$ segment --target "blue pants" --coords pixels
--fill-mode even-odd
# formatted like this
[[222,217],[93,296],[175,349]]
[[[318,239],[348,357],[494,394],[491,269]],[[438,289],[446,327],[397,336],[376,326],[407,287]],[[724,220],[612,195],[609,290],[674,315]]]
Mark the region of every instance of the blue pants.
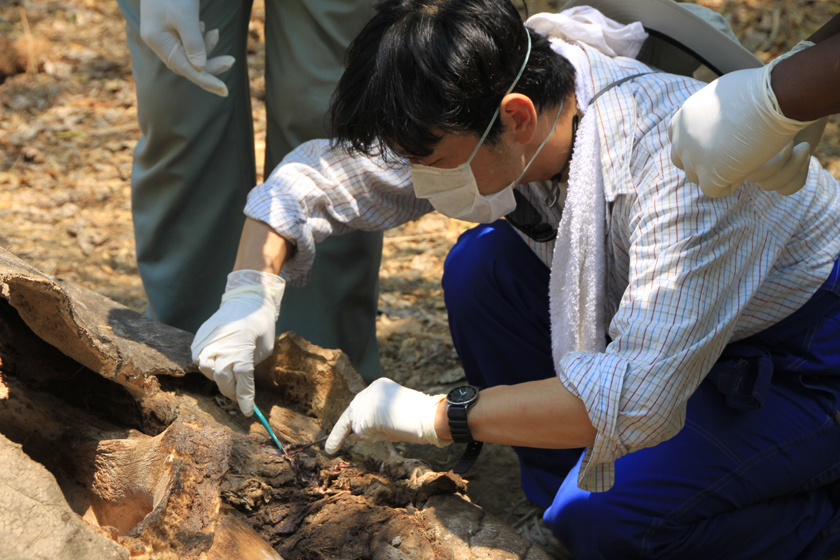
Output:
[[[836,420],[840,362],[840,277],[837,270],[806,306],[787,319],[739,344],[733,361],[720,363],[689,400],[685,427],[675,438],[617,460],[615,487],[604,493],[588,493],[576,487],[581,450],[516,449],[520,459],[523,489],[530,500],[547,508],[544,519],[553,532],[579,558],[699,558],[820,559],[840,546],[840,484],[827,485],[840,478],[840,427]],[[453,340],[470,383],[485,387],[554,377],[551,352],[548,295],[549,269],[535,256],[507,223],[500,221],[464,232],[446,260],[443,284]],[[746,395],[734,394],[730,380],[743,369],[752,382],[735,384],[750,389]],[[758,347],[764,353],[760,359],[743,358]]]

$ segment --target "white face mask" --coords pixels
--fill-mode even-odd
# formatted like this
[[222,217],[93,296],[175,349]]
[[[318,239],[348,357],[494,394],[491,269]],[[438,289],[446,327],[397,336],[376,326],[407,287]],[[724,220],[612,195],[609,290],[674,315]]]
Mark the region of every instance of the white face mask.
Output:
[[470,222],[483,223],[490,223],[513,211],[517,207],[511,186],[491,195],[482,195],[478,190],[476,180],[470,166],[471,157],[465,164],[452,169],[441,169],[420,165],[411,165],[411,171],[416,197],[428,199],[437,211],[449,217]]
[[[410,165],[416,197],[428,199],[437,211],[449,217],[466,221],[480,223],[489,223],[497,220],[516,209],[516,205],[513,190],[552,134],[562,111],[563,102],[550,131],[517,179],[499,192],[489,195],[482,195],[479,191],[470,164],[489,133],[500,111],[498,107],[474,150],[465,163],[450,169],[442,169],[416,164]],[[525,60],[517,76],[505,96],[513,90],[524,70],[530,54],[531,44],[530,35],[526,32],[528,43]]]

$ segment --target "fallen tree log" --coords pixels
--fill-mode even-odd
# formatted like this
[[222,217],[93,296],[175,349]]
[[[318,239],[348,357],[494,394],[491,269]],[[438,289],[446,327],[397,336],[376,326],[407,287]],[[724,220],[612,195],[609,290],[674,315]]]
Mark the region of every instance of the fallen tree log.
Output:
[[0,541],[14,544],[0,549],[0,559],[38,558],[259,559],[517,559],[542,560],[544,553],[465,498],[466,482],[454,473],[435,473],[418,461],[404,459],[388,444],[349,443],[338,457],[329,457],[314,443],[326,434],[363,383],[341,352],[319,348],[288,332],[278,338],[273,355],[257,368],[257,401],[289,453],[280,453],[260,425],[238,413],[235,404],[218,394],[214,384],[193,369],[189,354],[190,334],[156,323],[92,292],[42,274],[0,248],[0,382],[0,461],[15,466],[0,477]]

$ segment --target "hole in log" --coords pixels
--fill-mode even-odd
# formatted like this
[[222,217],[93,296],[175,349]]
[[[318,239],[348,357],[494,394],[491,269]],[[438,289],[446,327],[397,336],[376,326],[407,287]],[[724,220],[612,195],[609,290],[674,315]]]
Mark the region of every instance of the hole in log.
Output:
[[0,351],[3,355],[3,364],[0,370],[17,379],[28,388],[51,394],[64,402],[110,422],[115,422],[126,427],[143,430],[143,419],[141,407],[124,387],[105,378],[67,356],[34,334],[17,312],[5,299],[0,298]]
[[[117,500],[109,500],[109,495],[99,495],[94,480],[97,469],[107,468],[107,461],[103,461],[100,440],[110,437],[116,438],[125,437],[132,428],[143,429],[143,419],[140,406],[124,387],[106,379],[68,357],[36,336],[7,301],[0,298],[0,385],[9,404],[0,408],[0,433],[22,446],[22,451],[35,461],[45,466],[56,478],[72,509],[87,521],[96,525],[114,527],[122,534],[126,534],[152,511],[160,497],[149,491],[124,489]],[[168,477],[155,487],[161,495],[169,481]]]
[[[136,420],[137,406],[123,388],[106,380],[63,354],[34,334],[7,301],[0,297],[0,379],[4,388],[0,409],[0,432],[23,447],[23,451],[34,460],[43,464],[51,471],[58,469],[72,442],[79,437],[71,428],[85,425],[88,416],[97,417],[92,425],[102,425],[105,429],[118,430],[117,426],[109,421],[113,415],[130,426],[140,427]],[[73,418],[81,414],[86,420]]]

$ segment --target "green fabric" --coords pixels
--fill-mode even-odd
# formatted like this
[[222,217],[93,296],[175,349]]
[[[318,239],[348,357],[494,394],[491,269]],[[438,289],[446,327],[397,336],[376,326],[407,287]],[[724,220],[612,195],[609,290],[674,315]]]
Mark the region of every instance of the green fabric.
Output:
[[[223,99],[170,72],[139,36],[139,0],[117,0],[127,22],[127,34],[138,98],[138,121],[143,136],[135,149],[132,176],[132,204],[139,271],[149,300],[148,315],[192,333],[217,310],[228,274],[232,268],[243,223],[246,196],[256,182],[253,130],[246,59],[247,33],[251,1],[208,0],[201,3],[201,18],[208,30],[219,28],[221,40],[210,56],[231,55],[238,59],[232,70],[220,76],[231,94]],[[289,150],[306,140],[326,136],[325,111],[338,79],[345,48],[373,13],[373,3],[320,0],[266,1],[266,100],[267,114],[266,176]],[[342,349],[367,381],[377,378],[380,372],[375,327],[382,234],[360,232],[329,239],[319,246],[311,281],[305,288],[287,289],[277,331],[293,330],[319,346]]]

